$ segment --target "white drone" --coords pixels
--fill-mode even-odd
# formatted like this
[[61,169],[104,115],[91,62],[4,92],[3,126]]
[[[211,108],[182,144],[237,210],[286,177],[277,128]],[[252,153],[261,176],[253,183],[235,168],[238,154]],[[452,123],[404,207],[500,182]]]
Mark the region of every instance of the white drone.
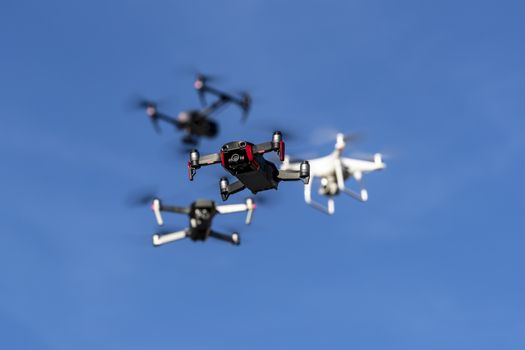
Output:
[[[305,185],[304,194],[306,203],[319,210],[330,215],[334,213],[335,209],[334,201],[333,197],[340,193],[344,193],[360,201],[364,202],[368,200],[368,193],[363,184],[362,180],[363,174],[383,169],[387,166],[382,160],[382,155],[378,153],[374,154],[373,160],[366,160],[343,157],[342,155],[349,137],[339,132],[336,137],[335,149],[332,153],[324,157],[308,160],[310,167],[310,182]],[[320,178],[320,186],[317,194],[328,197],[328,202],[326,207],[312,199],[311,192],[312,185],[315,177]],[[292,161],[286,156],[281,166],[281,170],[299,170],[301,162]],[[359,193],[345,187],[345,179],[354,178],[360,187]]]

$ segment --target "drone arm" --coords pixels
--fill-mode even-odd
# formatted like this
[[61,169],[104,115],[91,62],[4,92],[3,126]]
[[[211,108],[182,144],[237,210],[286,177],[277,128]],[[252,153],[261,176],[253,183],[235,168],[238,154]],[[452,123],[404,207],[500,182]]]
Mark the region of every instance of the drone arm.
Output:
[[321,204],[313,200],[312,201],[311,190],[312,186],[314,177],[312,175],[311,181],[307,184],[305,186],[304,192],[305,202],[309,205],[316,209],[321,211],[329,215],[332,215],[335,211],[335,207],[333,198],[331,197],[328,198],[328,205],[329,206],[325,207]]
[[181,214],[189,214],[190,210],[190,209],[185,207],[171,206],[164,205],[161,207],[161,211],[176,213]]
[[[249,111],[251,104],[251,100],[250,96],[246,94],[242,94],[242,97],[237,97],[233,95],[226,93],[215,88],[209,86],[205,84],[199,84],[198,91],[199,97],[201,101],[202,106],[204,107],[202,111],[205,114],[211,114],[218,111],[222,107],[229,103],[233,103],[238,105],[243,111],[243,120],[245,120]],[[216,101],[209,106],[206,107],[206,101],[205,94],[207,93],[214,95],[218,98]]]
[[204,93],[208,93],[214,95],[218,97],[218,101],[233,102],[238,104],[242,104],[242,100],[234,96],[224,92],[220,90],[205,84],[202,88],[201,91]]
[[242,212],[247,210],[247,206],[244,204],[233,204],[229,205],[223,205],[215,207],[220,214],[228,214],[233,213]]
[[155,215],[156,220],[159,226],[161,226],[164,224],[161,212],[169,212],[183,214],[189,214],[190,209],[181,207],[163,205],[160,199],[156,198],[153,201],[151,208]]
[[274,151],[276,151],[272,142],[266,142],[264,143],[258,144],[253,146],[253,152],[256,153],[262,154]]
[[222,107],[226,105],[230,100],[226,98],[220,98],[214,102],[209,106],[208,106],[202,110],[202,113],[206,115],[212,114],[213,113],[220,109]]
[[279,170],[278,173],[277,178],[282,181],[291,181],[302,180],[307,185],[310,181],[310,166],[308,161],[303,161],[300,165],[300,171],[292,170]]
[[230,235],[224,234],[211,230],[209,236],[213,238],[231,243],[235,245],[239,245],[240,243],[240,239],[238,233],[235,232]]
[[253,153],[262,154],[270,152],[276,152],[279,156],[281,163],[285,158],[285,144],[283,140],[282,141],[282,136],[281,132],[277,131],[273,133],[272,142],[267,142],[255,145],[252,148]]
[[182,124],[181,122],[174,118],[169,116],[162,113],[157,112],[154,118],[158,120],[161,120],[168,123],[173,125],[178,128],[181,128]]
[[256,206],[252,199],[251,198],[247,198],[245,204],[237,204],[217,206],[216,208],[219,213],[222,214],[227,214],[239,212],[247,211],[246,224],[250,224],[252,220],[253,212],[256,207]]
[[178,231],[165,234],[164,235],[154,234],[152,238],[154,246],[158,246],[162,245],[179,240],[186,238],[188,235],[188,229]]
[[229,184],[228,178],[224,177],[220,179],[220,189],[221,197],[223,201],[226,201],[230,195],[234,194],[241,191],[245,189],[245,185],[241,182],[237,181],[231,184]]
[[197,150],[193,150],[190,154],[190,160],[188,163],[188,173],[190,181],[192,181],[197,169],[198,169],[202,166],[212,165],[221,162],[221,154],[217,153],[206,155],[201,157]]

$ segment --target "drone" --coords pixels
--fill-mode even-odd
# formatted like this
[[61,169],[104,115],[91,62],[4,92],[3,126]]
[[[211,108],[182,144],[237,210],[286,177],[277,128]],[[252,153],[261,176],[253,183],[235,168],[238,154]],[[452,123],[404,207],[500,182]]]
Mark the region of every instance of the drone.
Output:
[[252,220],[253,212],[256,207],[256,205],[251,198],[247,198],[245,204],[219,205],[218,207],[213,200],[196,200],[188,207],[181,207],[168,205],[164,205],[159,198],[154,198],[152,204],[152,208],[158,225],[162,226],[164,223],[161,212],[168,212],[188,215],[190,224],[188,228],[178,231],[153,235],[153,245],[157,247],[172,242],[186,238],[189,238],[194,241],[204,241],[211,237],[220,240],[228,242],[234,245],[240,245],[240,237],[238,233],[234,232],[230,235],[220,233],[211,229],[212,220],[216,214],[226,214],[247,211],[246,224],[250,224]]
[[[304,194],[305,202],[314,208],[330,215],[334,214],[335,208],[333,197],[340,193],[344,193],[362,202],[368,201],[368,191],[364,188],[362,180],[363,174],[387,168],[382,159],[382,154],[375,153],[372,160],[366,160],[343,157],[342,154],[350,137],[340,133],[336,136],[335,150],[327,156],[315,159],[309,160],[311,181],[305,185]],[[328,197],[328,202],[326,207],[312,199],[311,192],[312,184],[315,177],[320,177],[320,186],[318,194]],[[287,155],[281,167],[281,171],[287,170],[291,171],[300,169],[303,163],[291,160]],[[345,180],[354,177],[360,188],[359,193],[345,187]]]
[[[147,100],[140,100],[138,104],[140,108],[145,109],[156,131],[160,134],[159,120],[172,125],[178,129],[183,131],[187,134],[182,140],[184,144],[196,145],[199,138],[204,137],[212,138],[216,136],[219,128],[217,122],[210,117],[217,113],[229,104],[234,104],[239,106],[242,110],[242,121],[246,120],[251,107],[252,100],[248,93],[242,93],[238,96],[224,92],[209,85],[209,77],[201,74],[199,74],[194,82],[194,87],[198,95],[202,105],[201,109],[190,110],[180,112],[176,118],[171,117],[159,111],[155,102]],[[208,94],[215,96],[216,100],[210,104],[207,103],[206,95]]]
[[197,149],[192,150],[190,154],[190,160],[188,163],[188,174],[191,182],[200,167],[220,163],[225,170],[239,180],[231,184],[227,177],[221,177],[219,184],[220,192],[222,200],[226,201],[230,195],[241,191],[247,188],[254,194],[263,191],[277,188],[280,181],[293,181],[302,180],[305,184],[309,184],[310,174],[310,166],[308,161],[301,162],[296,169],[284,170],[278,170],[274,164],[263,157],[263,154],[270,152],[276,152],[279,156],[280,161],[285,160],[285,145],[280,131],[273,132],[272,141],[259,144],[256,145],[246,141],[236,141],[224,144],[219,152],[201,157]]

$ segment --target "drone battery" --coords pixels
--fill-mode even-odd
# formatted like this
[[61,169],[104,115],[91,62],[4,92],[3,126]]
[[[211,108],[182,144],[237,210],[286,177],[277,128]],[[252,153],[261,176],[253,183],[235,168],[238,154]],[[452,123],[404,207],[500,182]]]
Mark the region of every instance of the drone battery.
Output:
[[239,174],[237,176],[242,183],[254,194],[258,192],[274,188],[276,189],[278,185],[278,181],[275,180],[275,176],[278,172],[275,166],[271,163],[266,163],[257,170],[254,170]]
[[222,149],[221,159],[225,169],[235,176],[249,189],[254,193],[273,188],[277,188],[278,182],[275,178],[278,171],[273,164],[266,161],[261,154],[253,154],[253,144],[243,141],[238,141],[224,145]]

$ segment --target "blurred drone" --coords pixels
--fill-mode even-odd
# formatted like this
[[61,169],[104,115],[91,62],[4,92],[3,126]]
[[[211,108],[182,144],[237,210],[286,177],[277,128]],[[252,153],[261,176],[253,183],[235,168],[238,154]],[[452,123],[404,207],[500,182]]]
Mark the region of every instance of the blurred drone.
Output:
[[217,232],[211,229],[212,220],[216,214],[226,214],[247,211],[246,224],[250,224],[253,216],[253,212],[256,206],[251,198],[246,199],[246,203],[242,204],[222,205],[218,206],[211,200],[196,200],[188,207],[181,207],[166,205],[162,204],[161,199],[155,198],[152,204],[152,208],[158,225],[163,225],[164,223],[161,212],[169,212],[189,215],[190,223],[188,228],[178,231],[153,234],[153,245],[158,246],[185,238],[189,238],[194,241],[205,241],[209,237],[229,242],[235,245],[240,245],[240,237],[238,233],[234,232],[230,235]]
[[[252,101],[249,93],[242,93],[237,96],[222,91],[213,87],[209,86],[208,81],[211,79],[207,76],[199,74],[194,82],[194,87],[197,92],[202,105],[201,109],[182,111],[174,118],[160,112],[157,107],[157,103],[142,98],[138,103],[139,108],[145,109],[156,131],[160,132],[159,120],[172,125],[178,129],[183,130],[186,134],[182,141],[186,144],[196,145],[200,137],[214,138],[218,132],[218,123],[210,117],[217,113],[229,104],[234,104],[239,106],[242,110],[242,119],[246,121],[251,105]],[[208,105],[206,98],[207,94],[214,95],[217,99]]]
[[[311,181],[305,186],[304,195],[306,203],[319,210],[331,215],[335,212],[334,196],[342,192],[360,201],[364,202],[368,200],[368,193],[363,185],[362,178],[363,174],[383,169],[387,166],[382,160],[382,155],[378,153],[374,155],[372,160],[367,160],[348,158],[341,156],[344,150],[347,142],[352,136],[339,133],[336,137],[335,149],[330,155],[323,157],[309,160],[310,166]],[[320,177],[320,182],[319,195],[328,196],[327,208],[311,199],[311,192],[312,184],[315,177]],[[285,158],[280,171],[289,170],[299,170],[304,162],[290,160],[289,156]],[[344,181],[352,177],[355,179],[360,188],[359,193],[345,187]]]
[[188,173],[190,181],[192,181],[197,169],[204,166],[221,163],[224,169],[239,180],[230,185],[227,177],[222,177],[219,184],[221,196],[224,202],[230,195],[248,188],[253,194],[270,189],[277,189],[278,185],[280,181],[293,181],[302,180],[306,185],[309,181],[310,173],[310,167],[308,161],[301,162],[297,168],[293,170],[278,170],[274,164],[263,157],[263,154],[270,152],[275,152],[279,155],[279,159],[283,161],[285,157],[285,146],[281,133],[278,131],[273,133],[272,141],[259,144],[256,145],[246,141],[237,141],[228,143],[223,145],[220,152],[201,157],[197,150],[191,151],[188,166]]

